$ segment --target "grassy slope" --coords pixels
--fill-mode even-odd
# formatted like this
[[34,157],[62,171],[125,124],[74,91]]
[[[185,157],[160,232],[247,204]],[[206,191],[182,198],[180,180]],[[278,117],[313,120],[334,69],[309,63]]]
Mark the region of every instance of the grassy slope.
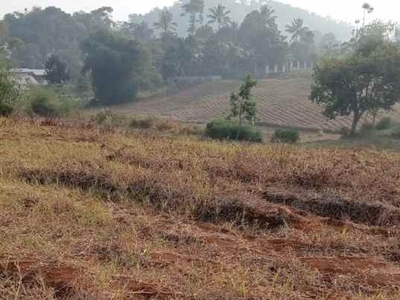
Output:
[[[350,126],[350,118],[339,118],[334,121],[329,121],[321,115],[322,108],[312,103],[308,99],[310,91],[311,79],[309,75],[293,75],[285,78],[262,80],[254,90],[254,94],[258,102],[259,108],[259,117],[263,125],[294,127],[306,129],[319,129],[339,131],[342,126]],[[208,83],[182,91],[176,95],[142,100],[136,103],[113,108],[120,113],[129,114],[164,116],[186,122],[194,122],[205,123],[214,118],[226,116],[229,109],[229,94],[240,86],[240,81],[221,81]],[[400,109],[390,114],[394,120],[400,121]]]
[[399,201],[400,155],[383,152],[344,150],[309,150],[282,146],[248,145],[208,142],[193,138],[160,136],[146,133],[122,133],[86,128],[51,126],[0,119],[0,299],[349,299],[396,299],[400,297],[396,289],[400,284],[400,269],[397,263],[400,216]]

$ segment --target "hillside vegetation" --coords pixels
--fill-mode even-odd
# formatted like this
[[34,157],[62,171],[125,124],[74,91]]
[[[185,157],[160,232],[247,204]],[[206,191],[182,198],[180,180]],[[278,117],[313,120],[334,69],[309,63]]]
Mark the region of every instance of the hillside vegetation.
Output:
[[[352,31],[352,26],[349,24],[320,16],[303,9],[296,7],[277,1],[268,1],[267,5],[271,7],[276,13],[277,17],[277,23],[280,29],[284,31],[286,25],[290,23],[294,18],[299,18],[304,19],[305,23],[309,25],[312,30],[318,30],[321,34],[333,33],[342,41],[349,39]],[[240,1],[224,0],[205,0],[205,10],[207,13],[209,9],[215,7],[219,4],[223,5],[231,11],[232,21],[240,24],[248,13],[254,10],[259,10],[260,8],[266,2],[260,1]],[[179,34],[183,36],[187,34],[188,20],[187,18],[180,18],[182,11],[182,4],[178,2],[168,9],[177,21]],[[130,18],[132,22],[139,23],[144,21],[150,24],[157,22],[160,9],[154,9],[154,10],[145,15],[132,14]],[[185,3],[189,1],[182,1]]]
[[389,152],[342,150],[308,150],[292,147],[209,142],[187,137],[170,137],[147,133],[103,131],[89,126],[67,126],[53,122],[31,122],[0,119],[0,299],[398,299],[400,282],[398,231],[400,220],[399,200],[400,156]]

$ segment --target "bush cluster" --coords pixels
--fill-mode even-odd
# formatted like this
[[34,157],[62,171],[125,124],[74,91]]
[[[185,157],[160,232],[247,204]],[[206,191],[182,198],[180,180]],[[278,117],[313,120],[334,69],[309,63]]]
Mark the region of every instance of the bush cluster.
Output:
[[224,120],[215,120],[207,124],[205,135],[209,137],[222,140],[224,139],[229,140],[247,141],[256,142],[262,142],[262,133],[258,130],[251,126],[245,125],[241,125],[237,123],[231,122]]
[[389,117],[385,117],[381,119],[376,126],[376,129],[380,131],[381,130],[386,130],[391,128],[392,126],[392,119]]
[[288,130],[284,130],[278,129],[280,130],[275,130],[274,134],[271,140],[272,142],[277,143],[284,143],[293,144],[297,143],[300,138],[300,135],[298,131],[289,129]]
[[15,106],[20,96],[20,91],[17,85],[10,75],[6,70],[0,68],[0,116],[8,116],[12,114]]
[[70,115],[71,111],[78,106],[76,99],[64,97],[61,100],[57,91],[47,87],[34,87],[29,90],[26,96],[25,104],[27,113],[32,116],[38,116],[46,118],[57,118],[66,116]]

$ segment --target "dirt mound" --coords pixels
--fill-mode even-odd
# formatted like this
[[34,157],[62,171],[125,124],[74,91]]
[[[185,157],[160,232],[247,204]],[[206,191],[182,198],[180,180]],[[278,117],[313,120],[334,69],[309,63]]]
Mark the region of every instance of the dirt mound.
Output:
[[400,225],[400,209],[384,204],[378,202],[374,203],[370,203],[348,200],[335,196],[325,196],[310,198],[302,198],[296,195],[290,194],[279,194],[266,191],[263,198],[269,202],[287,205],[294,208],[306,211],[319,216],[332,218],[339,220],[350,220],[356,223],[360,223],[375,226],[387,226]]

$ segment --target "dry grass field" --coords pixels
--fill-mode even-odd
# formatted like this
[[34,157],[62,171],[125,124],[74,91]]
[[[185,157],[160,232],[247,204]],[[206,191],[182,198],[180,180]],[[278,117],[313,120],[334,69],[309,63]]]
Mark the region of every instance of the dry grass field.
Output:
[[[349,127],[352,121],[348,118],[339,118],[331,122],[321,115],[322,108],[308,100],[311,83],[311,75],[304,74],[276,79],[269,79],[261,80],[253,92],[258,102],[260,122],[265,125],[276,126],[295,127],[301,129],[327,130],[338,131],[344,126]],[[176,95],[141,100],[136,103],[112,108],[116,112],[129,115],[150,115],[173,118],[182,122],[189,122],[206,123],[212,119],[227,116],[229,109],[229,97],[231,92],[237,90],[240,85],[239,81],[226,81],[209,82],[180,92]],[[400,108],[389,114],[395,121],[400,121]]]
[[400,154],[362,150],[308,149],[278,145],[255,145],[212,142],[196,137],[158,135],[154,133],[107,131],[92,127],[0,119],[0,299],[219,299],[400,299]]

